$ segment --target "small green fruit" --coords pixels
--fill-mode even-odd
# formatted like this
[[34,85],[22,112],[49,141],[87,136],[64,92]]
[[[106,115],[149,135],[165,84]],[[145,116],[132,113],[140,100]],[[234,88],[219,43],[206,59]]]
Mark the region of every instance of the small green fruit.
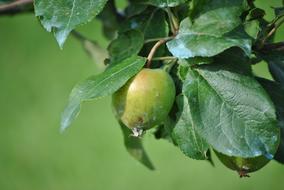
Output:
[[161,69],[148,69],[144,68],[136,76],[131,79],[120,89],[113,95],[112,100],[115,116],[120,120],[129,128],[134,132],[134,136],[138,136],[141,135],[143,130],[146,130],[155,126],[162,123],[166,118],[171,109],[175,99],[175,86],[173,81],[171,77],[168,73]]
[[264,167],[270,160],[265,157],[266,156],[261,156],[250,158],[245,158],[230,156],[225,155],[214,150],[217,156],[222,163],[229,168],[238,172],[241,178],[242,177],[249,177],[248,173],[254,172]]

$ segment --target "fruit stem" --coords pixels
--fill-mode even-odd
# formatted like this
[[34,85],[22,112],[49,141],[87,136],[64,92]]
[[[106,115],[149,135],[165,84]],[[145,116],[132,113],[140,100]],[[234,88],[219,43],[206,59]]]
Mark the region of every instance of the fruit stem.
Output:
[[154,61],[159,61],[172,60],[177,60],[177,58],[172,56],[165,56],[163,57],[156,57],[151,59]]
[[239,171],[238,172],[238,173],[240,177],[240,178],[249,177],[251,176],[247,174],[249,173],[245,172],[247,171],[241,170]]
[[155,42],[159,41],[163,39],[167,40],[171,40],[172,39],[171,35],[170,37],[156,38],[149,39],[145,40],[144,44],[151,43],[151,42]]
[[166,43],[168,41],[174,38],[174,36],[170,36],[172,37],[163,38],[161,39],[157,42],[156,43],[152,48],[149,54],[148,55],[147,59],[147,63],[146,67],[149,68],[150,68],[151,64],[152,61],[155,54],[159,47]]

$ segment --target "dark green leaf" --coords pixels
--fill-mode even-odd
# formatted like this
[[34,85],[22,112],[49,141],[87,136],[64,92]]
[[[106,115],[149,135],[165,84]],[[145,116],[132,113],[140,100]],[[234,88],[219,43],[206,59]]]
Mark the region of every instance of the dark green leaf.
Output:
[[201,15],[213,10],[218,10],[220,11],[225,8],[224,14],[228,15],[231,13],[227,12],[228,8],[232,10],[231,14],[233,14],[237,13],[240,17],[242,11],[243,11],[249,8],[248,7],[246,1],[242,0],[198,0],[192,0],[191,5],[191,18],[194,19],[195,19]]
[[177,102],[179,109],[179,115],[176,123],[172,133],[172,137],[173,139],[184,154],[189,157],[194,159],[203,160],[208,159],[207,156],[207,152],[209,148],[208,144],[200,137],[196,130],[196,127],[192,121],[188,100],[185,96],[181,95],[177,97]]
[[75,86],[71,93],[70,97],[69,102],[63,113],[61,124],[61,131],[65,130],[74,120],[78,116],[80,109],[81,102],[87,100],[92,100],[101,97],[110,95],[116,91],[121,87],[133,76],[141,70],[145,63],[147,59],[137,56],[133,56],[129,58],[124,60],[120,63],[108,68],[102,73],[98,75],[91,77]]
[[115,5],[115,1],[113,0],[108,0],[108,1],[104,8],[98,16],[98,17],[101,21],[102,22],[104,35],[109,39],[112,40],[115,36],[119,27],[120,22],[123,20],[122,16],[118,13]]
[[274,159],[283,164],[284,164],[284,87],[273,81],[271,81],[264,79],[258,78],[258,82],[259,81],[270,96],[276,108],[277,117],[279,122],[279,125],[281,129],[281,138],[280,145],[274,158]]
[[156,127],[156,131],[153,133],[156,139],[167,139],[171,138],[168,136],[170,136],[167,132],[164,126],[165,125],[160,125]]
[[160,38],[167,37],[169,32],[168,26],[166,20],[165,13],[163,10],[157,9],[149,8],[144,11],[144,12],[129,19],[124,23],[122,25],[120,31],[122,32],[130,30],[128,29],[133,29],[141,31],[144,35],[145,40],[147,39],[156,38]]
[[[269,97],[259,83],[253,77],[234,72],[235,68],[229,69],[227,64],[211,64],[207,66],[204,65],[196,68],[195,70],[189,70],[188,77],[184,84],[184,93],[188,98],[190,106],[192,118],[198,132],[211,146],[219,152],[230,156],[245,157],[255,157],[260,155],[264,155],[269,158],[272,158],[277,149],[279,133],[279,129],[277,125],[274,106]],[[241,70],[240,66],[238,69]]]
[[124,143],[127,150],[132,157],[133,157],[145,166],[151,170],[153,170],[155,169],[148,156],[143,147],[142,143],[142,139],[137,137],[133,137],[132,134],[131,130],[130,130],[121,122],[119,122],[123,133],[124,139]]
[[110,59],[112,63],[116,63],[133,55],[137,55],[142,48],[144,44],[144,38],[143,33],[137,30],[130,30],[123,33],[119,34],[118,38],[112,41],[108,48],[108,50],[110,55]]
[[129,18],[140,14],[147,9],[148,6],[143,4],[140,4],[135,1],[133,2],[131,1],[125,11],[126,16]]
[[91,0],[87,1],[83,0],[55,0],[57,1],[49,0],[35,0],[34,5],[35,11],[35,15],[39,17],[42,24],[46,30],[50,32],[53,31],[59,45],[62,48],[65,41],[66,41],[67,37],[72,30],[79,25],[86,23],[92,20],[103,8],[107,1],[108,0]]
[[284,54],[281,52],[276,52],[276,51],[274,52],[260,56],[268,63],[270,72],[275,80],[279,82],[283,85],[284,85]]
[[275,15],[278,16],[283,16],[284,14],[284,7],[277,7],[275,8],[274,9]]
[[214,63],[223,64],[223,67],[226,67],[226,69],[231,71],[234,72],[245,75],[252,75],[252,69],[249,58],[241,49],[234,47],[235,48],[231,48],[218,55],[214,57]]

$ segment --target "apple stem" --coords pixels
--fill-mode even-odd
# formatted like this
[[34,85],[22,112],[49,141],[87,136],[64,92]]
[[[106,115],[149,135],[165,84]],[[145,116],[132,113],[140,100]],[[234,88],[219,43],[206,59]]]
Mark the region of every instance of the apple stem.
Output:
[[174,38],[171,36],[168,37],[158,38],[153,38],[145,40],[144,44],[155,42],[165,39],[163,40],[170,40]]
[[251,176],[249,175],[248,174],[245,170],[241,170],[239,171],[238,172],[238,173],[240,177],[240,178],[249,177]]
[[148,55],[147,59],[147,63],[146,67],[149,68],[151,67],[151,63],[156,52],[159,48],[161,46],[167,42],[168,41],[174,38],[176,36],[172,36],[170,37],[160,39],[157,43],[156,41],[156,43],[152,48],[149,54]]

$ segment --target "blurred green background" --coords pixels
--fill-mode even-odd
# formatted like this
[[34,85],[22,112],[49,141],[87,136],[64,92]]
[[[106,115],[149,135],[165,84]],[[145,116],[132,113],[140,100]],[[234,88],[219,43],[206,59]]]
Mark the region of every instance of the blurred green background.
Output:
[[[74,84],[90,75],[99,72],[96,66],[83,50],[79,42],[70,37],[65,45],[64,50],[60,50],[51,34],[46,32],[40,25],[35,17],[31,14],[11,17],[0,17],[0,190],[88,190],[101,189],[110,190],[117,189],[130,190],[134,189],[139,190],[153,189],[157,190],[206,189],[221,189],[264,190],[268,189],[279,190],[284,190],[284,166],[273,162],[247,179],[240,179],[236,173],[227,169],[213,156],[217,167],[212,167],[209,163],[188,159],[175,147],[163,140],[157,141],[149,134],[145,137],[145,147],[156,167],[157,171],[149,171],[129,156],[124,147],[121,131],[111,112],[110,98],[104,98],[94,102],[85,103],[80,116],[69,130],[63,134],[59,134],[59,122],[61,113],[68,99],[68,95]],[[80,31],[97,40],[105,47],[107,43],[102,34],[99,21],[95,21],[80,28]],[[280,6],[281,0],[267,1],[263,0],[256,3],[262,7]],[[265,64],[254,67],[256,73],[265,75],[269,78]],[[277,40],[284,39],[284,32],[283,27],[277,36]],[[270,8],[267,16],[268,20],[272,18],[272,12]]]

